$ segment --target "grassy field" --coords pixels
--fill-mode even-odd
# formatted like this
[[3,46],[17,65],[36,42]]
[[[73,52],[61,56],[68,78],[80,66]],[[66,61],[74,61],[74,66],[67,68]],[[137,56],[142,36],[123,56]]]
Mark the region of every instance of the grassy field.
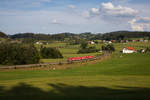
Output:
[[[105,60],[102,62],[97,62],[93,64],[82,65],[78,65],[74,68],[67,69],[63,70],[47,70],[49,69],[41,70],[42,69],[22,70],[24,69],[1,71],[0,74],[0,100],[32,100],[36,99],[37,100],[74,100],[150,100],[150,53],[142,54],[138,53],[132,54],[128,54],[130,55],[124,54],[114,53],[110,59]],[[119,47],[117,47],[117,51],[119,51],[121,47],[118,43],[114,45]],[[75,66],[73,63],[67,66]]]
[[[101,55],[102,53],[97,52],[99,53],[95,53],[81,54],[77,54],[77,52],[80,48],[80,45],[67,45],[67,43],[56,42],[56,43],[45,45],[47,47],[54,47],[59,48],[60,52],[62,53],[64,58],[60,59],[42,59],[39,61],[44,63],[51,62],[61,62],[68,61],[66,60],[70,57],[78,57],[91,55],[94,56]],[[91,46],[97,46],[95,47],[100,49],[102,44],[96,44],[92,45],[88,45]],[[40,46],[38,45],[35,46],[38,48],[40,48]]]
[[[62,59],[42,59],[39,61],[44,63],[51,62],[62,62],[66,61],[69,57],[78,57],[91,55],[94,56],[100,55],[102,54],[98,52],[98,53],[81,54],[77,54],[78,49],[79,51],[80,45],[68,45],[65,43],[57,42],[55,43],[51,43],[53,44],[44,45],[47,47],[59,47],[60,52],[63,54],[64,58]],[[143,42],[130,42],[128,43],[115,43],[114,45],[116,49],[117,53],[123,49],[125,47],[133,47],[137,50],[142,49],[146,47],[150,46],[150,42],[147,43]],[[101,49],[102,44],[103,45],[101,42],[100,44],[88,45],[91,46],[96,46],[97,49]],[[40,46],[37,45],[38,49]]]

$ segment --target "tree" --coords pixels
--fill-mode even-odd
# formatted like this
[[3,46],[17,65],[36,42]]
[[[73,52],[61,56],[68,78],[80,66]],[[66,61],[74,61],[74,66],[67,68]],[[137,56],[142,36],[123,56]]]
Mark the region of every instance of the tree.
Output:
[[87,48],[88,44],[87,42],[82,42],[80,47],[83,49]]
[[9,37],[5,34],[5,33],[0,31],[0,37],[5,38]]
[[43,47],[41,47],[40,53],[42,58],[47,58],[45,59],[50,58],[63,58],[62,53],[61,55],[60,51],[58,51],[58,50],[54,48],[50,48],[49,46],[49,48]]
[[82,49],[84,48],[79,49],[78,53],[77,51],[78,54],[87,53],[91,53],[98,52],[100,50],[98,49],[94,46],[91,47],[86,48]]
[[102,47],[102,51],[106,51],[111,52],[115,51],[115,49],[113,45],[111,44],[107,44],[109,45],[102,45],[101,49]]
[[7,65],[11,65],[26,64],[31,64],[38,63],[40,59],[39,53],[35,47],[34,46],[34,45],[23,44],[11,43],[1,43],[0,46],[0,64]]

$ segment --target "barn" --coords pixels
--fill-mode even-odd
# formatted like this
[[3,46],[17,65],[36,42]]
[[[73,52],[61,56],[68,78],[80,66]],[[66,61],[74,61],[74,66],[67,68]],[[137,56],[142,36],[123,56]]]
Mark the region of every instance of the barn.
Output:
[[125,53],[132,53],[136,52],[134,48],[132,47],[126,47],[128,48],[123,48],[122,52]]

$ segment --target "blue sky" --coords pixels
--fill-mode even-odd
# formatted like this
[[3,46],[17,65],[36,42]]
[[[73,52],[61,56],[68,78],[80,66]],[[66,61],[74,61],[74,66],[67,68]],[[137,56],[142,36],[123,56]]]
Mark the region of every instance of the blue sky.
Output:
[[123,30],[138,31],[150,31],[150,0],[0,0],[0,31],[2,31],[8,34],[22,33],[24,32],[45,33],[52,34],[56,33],[67,32],[80,33],[84,32],[103,33],[113,31]]

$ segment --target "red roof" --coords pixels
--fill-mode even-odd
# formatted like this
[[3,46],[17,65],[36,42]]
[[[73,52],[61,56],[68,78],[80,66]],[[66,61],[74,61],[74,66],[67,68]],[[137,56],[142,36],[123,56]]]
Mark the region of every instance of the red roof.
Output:
[[134,50],[134,48],[132,47],[127,47],[129,51],[130,50]]

